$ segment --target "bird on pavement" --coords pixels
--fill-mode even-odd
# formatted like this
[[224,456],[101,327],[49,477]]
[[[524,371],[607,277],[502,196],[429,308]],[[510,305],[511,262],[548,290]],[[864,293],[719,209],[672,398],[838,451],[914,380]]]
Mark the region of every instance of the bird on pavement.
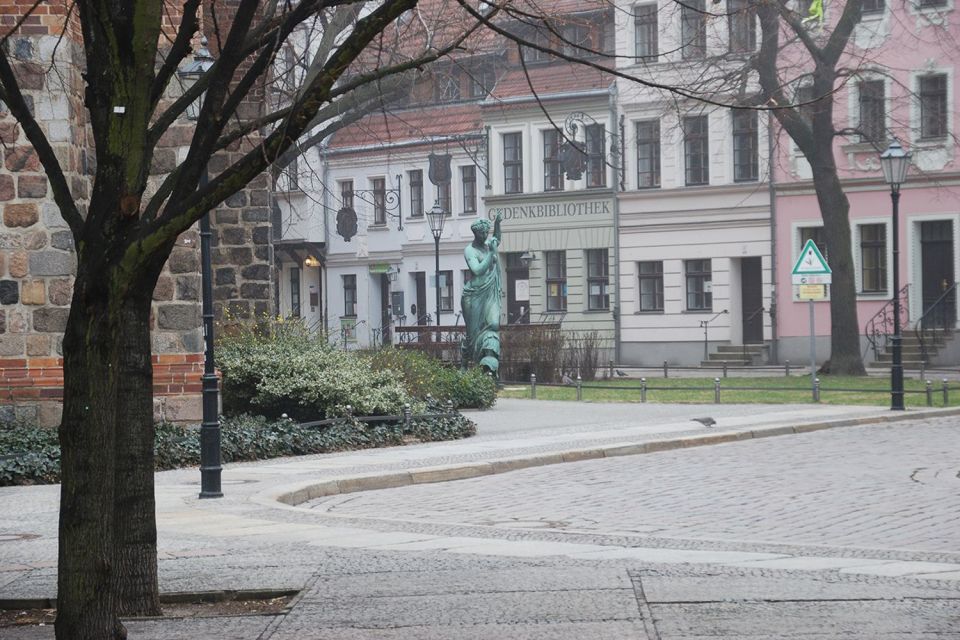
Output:
[[703,417],[701,418],[693,418],[692,420],[700,423],[707,427],[710,427],[716,424],[716,421],[711,417]]
[[615,372],[618,377],[628,377],[628,374],[619,369],[616,369]]

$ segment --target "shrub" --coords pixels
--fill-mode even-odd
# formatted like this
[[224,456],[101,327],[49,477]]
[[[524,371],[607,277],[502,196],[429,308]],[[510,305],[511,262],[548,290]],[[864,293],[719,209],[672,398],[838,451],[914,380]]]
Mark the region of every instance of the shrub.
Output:
[[323,340],[312,339],[300,323],[279,321],[264,328],[240,329],[220,341],[218,364],[223,374],[223,392],[224,412],[230,415],[254,413],[277,419],[283,413],[300,420],[315,420],[345,415],[348,404],[354,415],[399,415],[406,403],[416,404],[404,386],[401,374],[390,369],[373,367],[368,356],[337,349]]
[[[412,441],[436,441],[462,438],[475,434],[476,427],[470,420],[458,414],[451,417],[414,419],[408,428],[402,422],[364,423],[352,418],[344,418],[330,425],[319,428],[305,428],[290,419],[270,420],[260,416],[241,415],[222,419],[221,446],[222,459],[224,463],[398,445]],[[55,431],[28,425],[21,425],[12,429],[0,430],[0,486],[59,482],[60,452]],[[156,424],[155,465],[157,470],[197,466],[200,460],[199,431],[195,428],[167,423]],[[447,410],[438,401],[427,407],[431,413],[443,413]]]
[[562,370],[573,379],[579,374],[585,382],[595,380],[600,363],[602,340],[599,331],[590,331],[588,332],[570,332],[565,337],[566,346],[564,347]]
[[501,362],[500,378],[506,381],[528,381],[531,373],[535,373],[538,381],[546,383],[558,382],[560,377],[561,359],[565,342],[563,334],[557,324],[545,325],[519,325],[511,327],[500,335],[503,342],[502,351],[506,360]]
[[448,400],[453,402],[455,408],[474,408],[487,409],[496,402],[496,382],[479,368],[463,371],[446,364],[437,358],[418,350],[398,348],[385,348],[369,354],[372,367],[376,370],[390,370],[399,373],[406,389],[413,397],[423,400],[429,395],[445,404]]

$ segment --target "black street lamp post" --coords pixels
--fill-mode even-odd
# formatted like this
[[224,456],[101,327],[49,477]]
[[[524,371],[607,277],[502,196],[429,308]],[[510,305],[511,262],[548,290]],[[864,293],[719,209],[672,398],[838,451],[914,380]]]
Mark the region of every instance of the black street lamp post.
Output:
[[440,288],[440,274],[439,245],[446,217],[446,213],[437,201],[427,215],[429,226],[435,242],[435,284],[436,306],[436,323],[438,327],[441,325],[440,310],[441,305]]
[[[219,421],[219,392],[214,360],[214,316],[212,296],[211,233],[209,211],[200,219],[201,276],[202,314],[205,349],[204,372],[202,378],[202,419],[200,431],[200,455],[201,487],[199,498],[223,498],[221,483],[221,429]],[[214,60],[207,47],[207,39],[202,37],[201,46],[193,56],[194,60],[179,72],[181,76],[193,82],[197,80],[213,66]],[[187,118],[196,120],[203,101],[202,96],[187,108]],[[204,169],[198,186],[203,187],[208,183],[208,172]]]
[[898,141],[894,140],[882,154],[880,160],[885,180],[890,185],[892,205],[892,260],[894,333],[892,337],[891,396],[891,410],[904,410],[904,386],[903,375],[900,294],[899,260],[899,205],[901,184],[905,181],[911,155],[904,150]]

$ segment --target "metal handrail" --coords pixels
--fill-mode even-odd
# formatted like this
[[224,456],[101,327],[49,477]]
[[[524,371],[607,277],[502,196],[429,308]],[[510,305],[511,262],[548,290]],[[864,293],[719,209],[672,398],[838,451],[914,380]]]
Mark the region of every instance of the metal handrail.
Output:
[[[760,306],[747,316],[744,321],[744,325],[750,322],[759,314],[765,311],[765,306]],[[752,356],[748,357],[746,343],[741,335],[742,360],[752,362],[753,360]]]
[[[925,310],[918,320],[914,328],[920,346],[922,362],[929,363],[928,345],[936,341],[938,331],[946,331],[948,328],[945,321],[946,315],[937,315],[946,310],[945,304],[957,288],[957,282],[953,282],[941,295],[938,299]],[[938,318],[945,320],[938,323]],[[934,321],[931,326],[930,319]]]
[[[892,299],[885,303],[877,313],[865,323],[865,334],[873,350],[875,359],[879,359],[881,348],[879,340],[883,339],[883,345],[882,350],[886,350],[893,333],[893,312],[894,300]],[[901,326],[906,326],[909,315],[909,292],[910,284],[908,283],[901,288],[898,295],[901,300]]]

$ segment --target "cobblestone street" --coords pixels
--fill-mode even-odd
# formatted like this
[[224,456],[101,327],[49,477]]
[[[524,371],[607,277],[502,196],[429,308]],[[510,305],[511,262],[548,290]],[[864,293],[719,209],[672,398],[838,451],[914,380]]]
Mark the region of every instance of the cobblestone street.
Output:
[[[160,579],[163,592],[290,588],[300,593],[289,610],[280,615],[126,621],[131,640],[176,640],[201,637],[243,640],[589,640],[802,639],[960,639],[960,463],[960,419],[936,412],[900,422],[856,425],[889,419],[889,411],[832,407],[716,407],[717,426],[709,430],[689,421],[704,408],[678,405],[651,409],[623,406],[504,401],[494,411],[478,414],[479,436],[463,441],[229,465],[224,472],[224,499],[198,501],[196,469],[157,474]],[[0,488],[0,599],[47,598],[55,596],[57,486]],[[2,628],[3,640],[50,640],[52,627]],[[291,499],[299,490],[333,484],[337,495],[305,501]],[[726,434],[739,441],[713,445],[709,438]]]

